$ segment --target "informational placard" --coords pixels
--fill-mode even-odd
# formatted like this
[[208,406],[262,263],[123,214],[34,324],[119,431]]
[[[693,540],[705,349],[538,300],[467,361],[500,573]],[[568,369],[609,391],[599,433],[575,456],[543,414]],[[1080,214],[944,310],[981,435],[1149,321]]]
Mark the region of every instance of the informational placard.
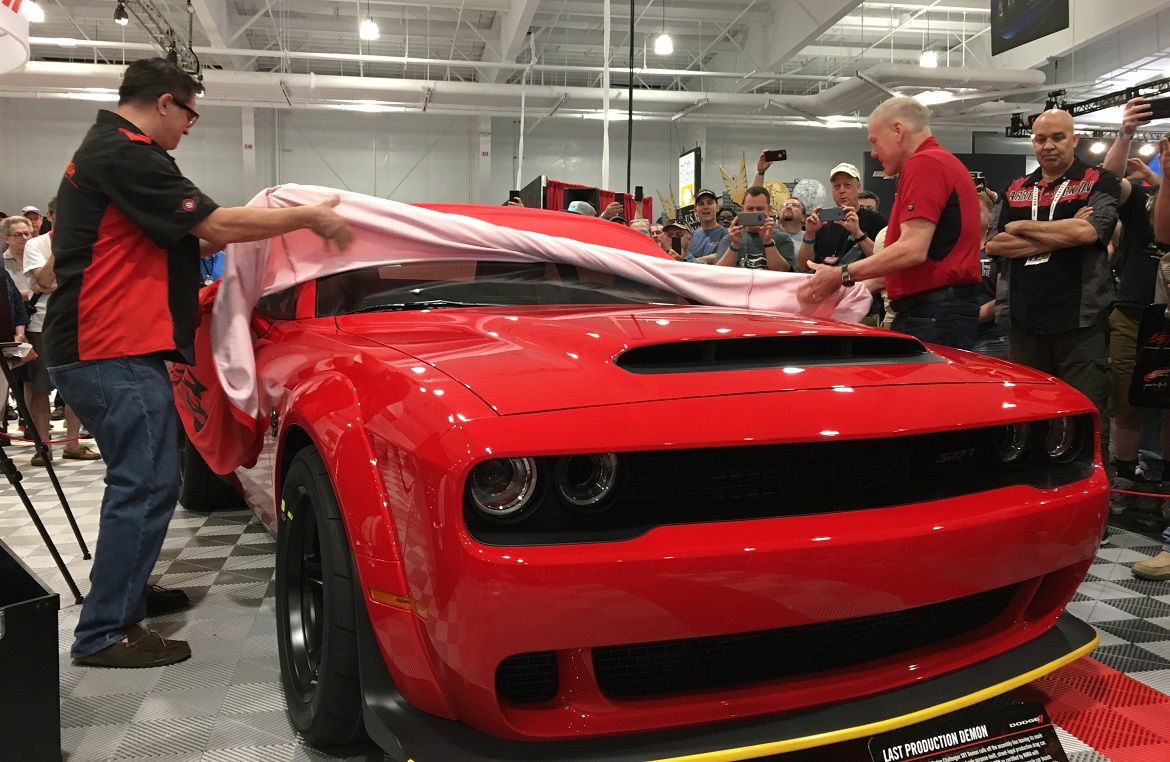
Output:
[[22,0],[0,0],[0,74],[11,72],[23,67],[30,57],[30,50],[28,40],[28,21],[20,12]]
[[872,738],[868,746],[873,762],[1069,762],[1054,727],[1043,706],[1035,701],[913,726]]
[[701,178],[701,152],[698,147],[681,155],[678,162],[678,179],[680,192],[679,201],[679,209],[692,206],[695,202],[695,193],[700,188]]

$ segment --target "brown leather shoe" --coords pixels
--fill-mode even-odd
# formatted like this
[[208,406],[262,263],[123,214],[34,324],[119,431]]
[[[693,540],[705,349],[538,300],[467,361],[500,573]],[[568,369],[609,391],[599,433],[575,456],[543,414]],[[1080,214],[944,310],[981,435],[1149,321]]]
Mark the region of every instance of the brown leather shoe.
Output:
[[102,456],[96,451],[85,445],[82,445],[76,449],[66,448],[63,449],[63,459],[92,460],[100,460]]
[[[30,461],[30,465],[34,467],[43,467],[45,464],[39,453],[33,455]],[[51,451],[50,451],[48,460],[53,461],[53,455]]]
[[1163,551],[1156,556],[1146,561],[1136,562],[1131,569],[1133,574],[1140,578],[1153,581],[1170,580],[1170,551]]
[[75,659],[74,664],[78,665],[109,668],[149,668],[169,665],[184,661],[191,656],[190,646],[185,642],[177,640],[167,641],[158,633],[139,624],[135,626],[125,638],[95,653]]

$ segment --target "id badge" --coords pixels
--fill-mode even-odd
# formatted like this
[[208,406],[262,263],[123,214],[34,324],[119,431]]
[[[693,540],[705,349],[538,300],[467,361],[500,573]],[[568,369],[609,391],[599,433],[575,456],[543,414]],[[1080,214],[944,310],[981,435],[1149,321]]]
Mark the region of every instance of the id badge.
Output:
[[1050,253],[1046,253],[1041,255],[1037,255],[1029,258],[1025,261],[1025,266],[1035,265],[1039,265],[1047,262],[1050,257]]

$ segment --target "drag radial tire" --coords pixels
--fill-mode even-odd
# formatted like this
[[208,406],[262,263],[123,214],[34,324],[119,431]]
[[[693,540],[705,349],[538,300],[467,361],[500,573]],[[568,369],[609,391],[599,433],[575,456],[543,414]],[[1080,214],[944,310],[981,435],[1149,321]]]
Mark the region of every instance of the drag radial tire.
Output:
[[179,501],[187,510],[204,513],[216,511],[247,510],[247,505],[241,496],[229,482],[211,470],[201,455],[185,434],[180,432],[181,482]]
[[365,738],[359,676],[355,608],[355,576],[338,504],[326,469],[319,454],[311,447],[301,450],[292,460],[282,491],[277,537],[276,576],[276,614],[278,646],[282,680],[292,724],[310,744],[324,746],[346,744]]

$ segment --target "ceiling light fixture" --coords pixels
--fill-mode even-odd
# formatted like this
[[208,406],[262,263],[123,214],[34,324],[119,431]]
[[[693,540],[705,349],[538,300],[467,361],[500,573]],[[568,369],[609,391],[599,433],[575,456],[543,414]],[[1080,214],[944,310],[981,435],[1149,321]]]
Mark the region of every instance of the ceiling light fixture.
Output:
[[32,0],[26,0],[20,7],[29,23],[40,23],[45,21],[45,12],[37,3]]
[[1106,144],[1101,141],[1097,141],[1090,145],[1089,150],[1091,154],[1098,155],[1104,153],[1106,150]]
[[127,11],[123,2],[119,2],[114,13],[114,19],[115,23],[122,26],[126,26],[128,23],[128,16]]
[[665,0],[662,0],[662,22],[661,31],[655,41],[655,54],[663,56],[673,54],[673,42],[670,36],[665,30]]
[[922,104],[927,106],[947,103],[955,100],[955,94],[948,90],[927,90],[911,96]]
[[378,26],[371,17],[368,17],[359,24],[359,35],[360,39],[368,41],[379,39],[380,34]]
[[1138,150],[1139,155],[1146,157],[1153,155],[1157,150],[1156,144],[1150,143],[1145,143]]
[[936,68],[938,65],[938,53],[933,50],[924,50],[921,54],[919,64],[920,66],[928,68]]

